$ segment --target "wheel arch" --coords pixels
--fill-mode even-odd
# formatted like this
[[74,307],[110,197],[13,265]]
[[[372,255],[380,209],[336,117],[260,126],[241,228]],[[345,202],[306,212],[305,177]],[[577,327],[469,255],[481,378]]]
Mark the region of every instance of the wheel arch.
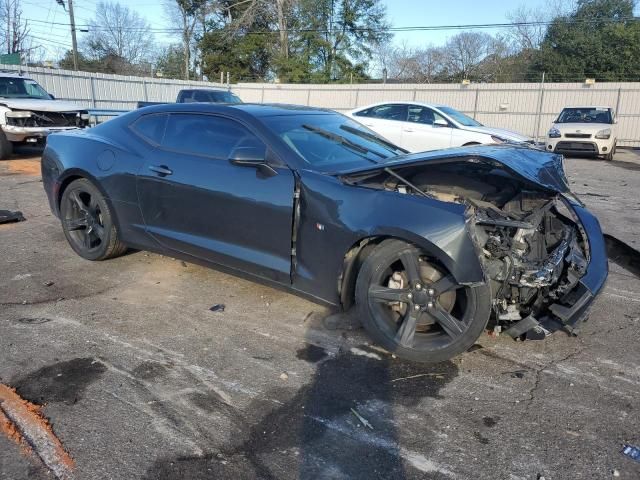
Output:
[[[362,237],[352,244],[343,256],[343,266],[338,277],[338,292],[342,309],[347,310],[353,306],[355,299],[355,286],[359,270],[368,256],[375,247],[386,239],[393,239],[403,241],[415,245],[420,248],[447,268],[457,281],[461,283],[478,283],[477,275],[471,273],[468,278],[463,269],[456,268],[455,260],[439,247],[427,239],[411,232],[394,232],[382,232]],[[484,274],[478,260],[478,266],[484,277]]]

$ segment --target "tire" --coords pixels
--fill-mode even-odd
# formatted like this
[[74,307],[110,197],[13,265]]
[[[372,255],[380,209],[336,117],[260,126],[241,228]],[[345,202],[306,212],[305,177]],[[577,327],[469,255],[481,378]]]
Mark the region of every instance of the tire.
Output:
[[616,152],[616,145],[614,142],[614,144],[611,151],[603,157],[607,161],[612,161]]
[[113,216],[108,204],[99,190],[88,179],[79,179],[70,183],[63,192],[60,205],[60,216],[65,237],[73,250],[80,256],[88,260],[99,261],[119,256],[126,252],[127,248],[125,244],[121,242]]
[[356,286],[356,304],[361,321],[374,341],[401,358],[424,363],[435,363],[447,360],[471,347],[486,327],[491,311],[491,297],[488,285],[469,287],[458,285],[447,270],[416,247],[403,241],[392,239],[381,242],[366,259],[358,275]]
[[5,133],[0,129],[0,160],[4,160],[8,159],[12,156],[13,152],[13,145],[6,137]]

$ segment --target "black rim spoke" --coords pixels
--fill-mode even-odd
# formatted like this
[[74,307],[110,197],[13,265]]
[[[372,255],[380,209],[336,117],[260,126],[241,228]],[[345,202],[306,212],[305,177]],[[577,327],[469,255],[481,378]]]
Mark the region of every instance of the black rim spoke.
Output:
[[419,262],[417,253],[413,252],[405,252],[399,257],[405,269],[406,274],[409,281],[411,285],[413,285],[421,283]]
[[409,348],[413,346],[415,332],[416,330],[418,313],[416,310],[410,309],[406,313],[400,326],[396,334],[395,338],[397,342],[404,346]]
[[101,241],[104,236],[104,228],[96,222],[93,226],[92,229],[96,236],[97,236]]
[[96,198],[92,196],[90,198],[89,204],[89,208],[90,214],[96,217],[99,209],[99,206]]
[[408,295],[410,290],[406,289],[394,289],[386,287],[374,285],[369,288],[369,297],[376,301],[385,302],[400,302],[407,303],[409,300]]
[[462,285],[456,283],[454,277],[451,275],[447,275],[438,280],[433,284],[431,286],[435,291],[437,295],[445,293],[449,291],[457,289],[462,288]]
[[428,309],[428,314],[433,317],[436,321],[450,337],[454,339],[460,336],[464,331],[464,324],[458,320],[440,306],[437,304],[432,308]]
[[87,212],[87,210],[86,206],[80,197],[77,191],[72,191],[74,192],[71,192],[69,197],[81,212]]
[[84,247],[87,249],[90,249],[92,241],[91,240],[91,234],[89,231],[85,231],[84,237],[83,240]]
[[81,217],[81,218],[74,219],[70,219],[66,220],[66,224],[68,232],[69,231],[75,231],[83,229],[85,229],[88,227],[88,223],[86,218],[85,217]]

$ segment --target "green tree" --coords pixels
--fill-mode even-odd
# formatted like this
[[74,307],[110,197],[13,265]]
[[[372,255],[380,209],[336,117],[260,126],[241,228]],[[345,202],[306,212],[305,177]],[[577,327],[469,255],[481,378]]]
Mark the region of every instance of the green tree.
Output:
[[221,71],[230,71],[234,80],[266,80],[278,78],[281,82],[314,82],[349,81],[352,75],[355,80],[367,77],[368,64],[375,49],[389,37],[384,8],[380,0],[258,0],[250,2],[226,1],[218,2],[218,14],[211,18],[199,46],[203,53],[205,73],[212,79]]
[[557,18],[550,25],[539,50],[536,54],[533,63],[533,72],[545,71],[551,81],[578,81],[588,77],[603,81],[637,80],[640,75],[640,22],[633,16],[634,0],[578,0],[576,10],[569,15]]

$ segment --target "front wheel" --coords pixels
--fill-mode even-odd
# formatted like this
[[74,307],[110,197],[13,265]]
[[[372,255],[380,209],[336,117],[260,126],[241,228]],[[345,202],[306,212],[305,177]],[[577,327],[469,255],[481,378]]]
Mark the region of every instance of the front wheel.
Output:
[[481,334],[487,323],[491,310],[491,300],[489,288],[485,285],[471,287],[459,285],[446,269],[415,246],[399,240],[386,240],[379,245],[366,259],[358,275],[356,286],[356,303],[362,323],[375,341],[401,358],[419,362],[430,363],[445,361],[468,349]]
[[604,159],[607,161],[612,161],[616,152],[616,144],[614,144],[610,152],[604,156]]
[[83,258],[90,260],[103,260],[121,255],[126,251],[126,247],[120,240],[111,210],[101,192],[88,179],[79,179],[70,183],[63,193],[60,206],[62,226],[66,239],[74,251]]

